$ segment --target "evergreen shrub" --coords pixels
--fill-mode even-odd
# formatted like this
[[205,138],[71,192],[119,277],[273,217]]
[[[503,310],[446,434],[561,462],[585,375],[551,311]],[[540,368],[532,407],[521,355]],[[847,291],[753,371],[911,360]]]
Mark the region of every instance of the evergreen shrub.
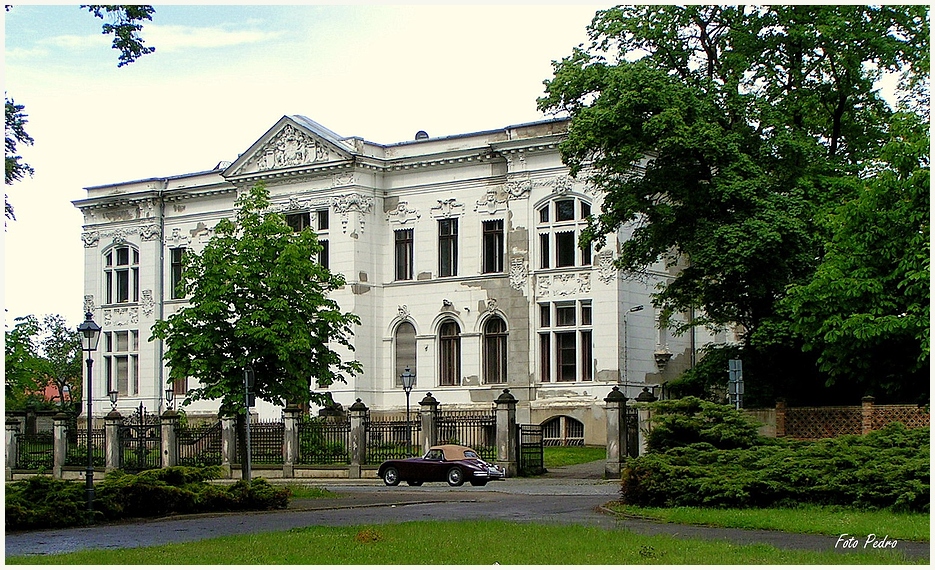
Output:
[[[261,478],[238,482],[228,486],[212,484],[208,480],[220,477],[220,467],[212,466],[203,468],[183,467],[150,470],[131,475],[118,471],[109,472],[104,480],[95,486],[94,521],[99,522],[201,512],[278,509],[287,507],[291,491],[286,488],[274,487]],[[57,480],[42,475],[6,485],[6,530],[70,527],[89,523],[84,482]]]
[[[908,429],[898,422],[864,436],[851,435],[811,442],[753,437],[728,412],[690,402],[663,407],[665,413],[674,415],[673,410],[687,410],[682,418],[657,417],[656,426],[666,429],[656,439],[649,453],[629,461],[623,473],[621,495],[626,504],[661,507],[696,506],[733,508],[794,506],[803,504],[848,506],[859,508],[888,508],[897,511],[929,512],[930,428]],[[722,414],[726,421],[718,430],[709,420]]]

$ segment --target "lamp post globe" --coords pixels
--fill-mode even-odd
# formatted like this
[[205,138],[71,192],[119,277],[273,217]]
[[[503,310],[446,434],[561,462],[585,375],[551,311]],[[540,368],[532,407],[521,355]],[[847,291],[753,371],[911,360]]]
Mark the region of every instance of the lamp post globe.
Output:
[[77,330],[81,337],[82,349],[86,354],[87,378],[87,388],[85,396],[87,403],[87,459],[86,482],[87,508],[90,516],[93,512],[94,488],[93,475],[92,415],[93,411],[92,404],[92,373],[93,361],[92,354],[97,348],[101,333],[101,327],[94,322],[92,312],[87,312],[85,321],[78,326]]
[[406,395],[406,416],[407,442],[410,454],[412,445],[411,440],[410,409],[410,394],[415,384],[416,375],[410,369],[408,365],[400,376],[401,382]]

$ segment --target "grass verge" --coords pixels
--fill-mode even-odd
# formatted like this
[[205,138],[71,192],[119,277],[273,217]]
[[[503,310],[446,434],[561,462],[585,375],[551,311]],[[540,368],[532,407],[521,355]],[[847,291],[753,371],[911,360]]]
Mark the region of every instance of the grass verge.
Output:
[[543,460],[546,469],[584,463],[606,459],[606,447],[582,446],[571,446],[567,447],[543,447]]
[[592,527],[513,523],[500,521],[477,521],[455,522],[428,521],[395,524],[343,527],[313,526],[290,531],[225,537],[191,543],[142,548],[89,551],[59,555],[6,558],[6,564],[119,564],[124,565],[151,564],[155,560],[164,565],[253,564],[327,565],[346,564],[367,565],[433,564],[481,565],[504,564],[522,565],[611,564],[776,564],[793,565],[816,564],[904,564],[912,562],[896,551],[816,552],[782,550],[766,545],[733,545],[725,542],[638,535],[625,530],[606,530]]
[[288,485],[287,487],[291,492],[291,499],[318,499],[339,497],[339,494],[320,487],[301,485]]
[[795,508],[725,509],[690,507],[657,508],[653,507],[640,507],[611,503],[607,507],[620,515],[648,518],[665,522],[704,525],[732,528],[774,530],[799,533],[838,536],[845,533],[852,536],[865,537],[873,534],[880,538],[888,536],[892,539],[920,541],[930,541],[929,514],[855,510],[843,507],[804,506]]

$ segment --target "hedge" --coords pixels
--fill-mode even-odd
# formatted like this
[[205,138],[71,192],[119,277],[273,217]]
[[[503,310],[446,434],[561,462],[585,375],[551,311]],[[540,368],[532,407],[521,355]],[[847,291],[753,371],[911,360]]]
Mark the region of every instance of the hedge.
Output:
[[[150,470],[133,475],[114,470],[95,486],[93,522],[113,521],[128,518],[153,517],[186,513],[273,509],[286,507],[291,493],[288,489],[274,487],[261,477],[227,486],[211,484],[207,481],[220,477],[217,466],[205,468],[184,467]],[[84,482],[59,480],[44,476],[38,476],[8,484],[6,488],[6,531],[77,526],[90,523]]]
[[864,436],[851,435],[811,442],[759,438],[755,444],[743,447],[720,448],[709,441],[695,442],[675,446],[669,437],[664,449],[629,461],[622,475],[621,497],[624,503],[640,506],[772,507],[808,504],[849,506],[859,508],[887,508],[898,511],[929,512],[930,492],[929,428],[908,429],[900,423],[893,424]]

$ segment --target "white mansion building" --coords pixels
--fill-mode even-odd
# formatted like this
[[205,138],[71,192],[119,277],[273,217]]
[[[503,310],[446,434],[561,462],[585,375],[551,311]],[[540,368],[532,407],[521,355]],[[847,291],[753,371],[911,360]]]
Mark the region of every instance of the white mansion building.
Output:
[[[364,374],[330,388],[335,401],[347,407],[359,398],[373,411],[404,411],[407,403],[399,375],[409,366],[418,378],[411,399],[413,410],[428,391],[447,409],[489,408],[506,387],[518,399],[517,422],[543,424],[601,445],[605,436],[604,399],[615,385],[632,399],[646,386],[660,386],[693,364],[695,350],[707,342],[693,333],[675,337],[660,329],[649,298],[655,284],[671,276],[661,263],[638,280],[623,279],[612,265],[618,244],[628,236],[626,227],[602,250],[580,249],[577,240],[589,214],[600,212],[602,196],[580,180],[569,177],[557,147],[568,122],[550,120],[434,139],[419,131],[414,141],[380,145],[357,137],[345,138],[302,116],[284,116],[232,164],[222,163],[212,170],[87,188],[87,198],[74,202],[84,215],[85,308],[104,329],[93,369],[94,414],[109,412],[108,390],[119,391],[117,409],[126,414],[142,402],[151,413],[164,409],[165,370],[162,343],[150,340],[152,324],[186,305],[174,295],[184,251],[204,248],[220,218],[233,217],[237,193],[261,182],[269,188],[273,205],[295,229],[311,226],[325,245],[320,262],[346,277],[347,285],[333,295],[343,310],[359,316],[350,357],[363,363]],[[217,413],[216,402],[198,401],[184,408],[189,415]],[[261,418],[279,418],[280,410],[259,400],[256,410]]]

